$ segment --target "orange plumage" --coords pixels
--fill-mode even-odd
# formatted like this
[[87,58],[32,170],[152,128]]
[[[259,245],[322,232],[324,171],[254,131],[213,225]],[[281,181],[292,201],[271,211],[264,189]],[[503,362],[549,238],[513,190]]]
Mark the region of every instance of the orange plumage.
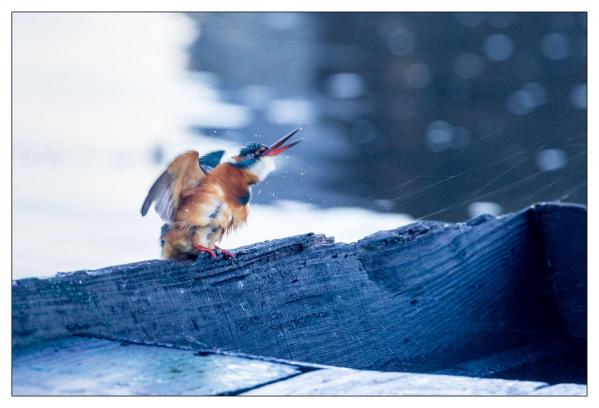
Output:
[[199,252],[206,252],[215,257],[215,249],[232,258],[233,254],[216,246],[225,235],[232,232],[246,222],[249,212],[249,201],[252,185],[264,179],[274,168],[274,157],[300,141],[282,146],[298,129],[268,147],[260,144],[252,143],[243,148],[238,156],[233,157],[231,161],[219,163],[223,152],[214,152],[200,158],[198,152],[192,151],[181,154],[173,161],[152,186],[140,211],[144,216],[153,202],[157,212],[166,222],[161,238],[163,243],[162,256],[167,259],[187,259]]

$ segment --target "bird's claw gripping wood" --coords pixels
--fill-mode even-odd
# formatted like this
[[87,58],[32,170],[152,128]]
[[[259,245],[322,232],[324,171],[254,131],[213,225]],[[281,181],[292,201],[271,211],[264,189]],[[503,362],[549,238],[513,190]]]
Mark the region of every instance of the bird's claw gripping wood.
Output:
[[215,250],[216,249],[221,252],[221,253],[225,258],[230,259],[235,259],[236,257],[237,256],[233,253],[225,249],[215,246]]
[[213,249],[198,245],[193,245],[193,248],[200,253],[209,253],[212,258],[216,258],[217,256],[217,251],[224,257],[227,259],[233,259],[237,258],[235,254],[225,249],[215,246],[215,249]]
[[216,258],[217,256],[214,250],[209,248],[198,245],[193,245],[193,248],[199,252],[200,253],[206,253],[210,254],[212,258]]

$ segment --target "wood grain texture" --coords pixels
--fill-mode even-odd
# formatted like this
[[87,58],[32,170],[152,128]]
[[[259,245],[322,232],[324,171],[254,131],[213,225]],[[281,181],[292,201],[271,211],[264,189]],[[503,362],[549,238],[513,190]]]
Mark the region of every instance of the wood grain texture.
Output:
[[[309,234],[256,244],[238,249],[236,261],[201,259],[192,262],[148,261],[102,269],[64,274],[48,279],[25,279],[13,282],[13,346],[19,346],[46,339],[75,334],[164,343],[201,349],[215,348],[302,361],[364,369],[418,371],[434,372],[547,338],[562,336],[560,300],[556,300],[556,288],[547,268],[546,251],[537,215],[539,207],[531,208],[498,218],[482,216],[465,223],[451,224],[420,222],[390,231],[379,232],[352,244],[336,243],[322,235]],[[580,211],[579,207],[555,206],[546,211]]]
[[535,211],[539,228],[542,234],[546,252],[547,262],[560,316],[563,321],[565,333],[569,336],[583,338],[587,338],[587,216],[586,207],[573,205],[560,207],[558,212],[555,205],[536,205]]

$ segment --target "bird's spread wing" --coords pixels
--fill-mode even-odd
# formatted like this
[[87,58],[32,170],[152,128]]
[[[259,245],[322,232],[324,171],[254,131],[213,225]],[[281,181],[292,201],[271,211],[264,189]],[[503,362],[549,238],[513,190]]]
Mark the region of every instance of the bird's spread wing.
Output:
[[183,191],[200,183],[203,177],[218,165],[225,151],[219,151],[210,153],[204,156],[200,157],[197,151],[190,151],[178,156],[159,177],[154,183],[150,189],[141,209],[142,216],[146,215],[152,203],[155,203],[155,209],[162,219],[166,221],[171,221],[174,217]]

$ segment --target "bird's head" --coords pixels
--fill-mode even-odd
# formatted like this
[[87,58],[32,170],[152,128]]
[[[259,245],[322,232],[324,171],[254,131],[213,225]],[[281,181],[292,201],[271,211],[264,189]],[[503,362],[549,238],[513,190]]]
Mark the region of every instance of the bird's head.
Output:
[[253,142],[248,144],[241,149],[239,155],[233,157],[233,166],[241,169],[256,177],[258,182],[265,179],[267,175],[275,169],[274,157],[282,153],[303,140],[301,139],[286,145],[284,144],[302,128],[299,128],[281,138],[269,146]]

